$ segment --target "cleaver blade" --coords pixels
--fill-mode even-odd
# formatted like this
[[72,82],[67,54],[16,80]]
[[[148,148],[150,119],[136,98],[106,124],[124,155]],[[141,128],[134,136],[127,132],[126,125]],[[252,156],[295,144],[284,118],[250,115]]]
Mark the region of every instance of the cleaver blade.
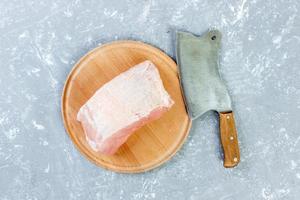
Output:
[[177,32],[176,39],[176,51],[177,63],[179,67],[179,75],[184,95],[186,105],[189,116],[194,120],[206,112],[212,110],[218,112],[220,117],[220,132],[222,145],[224,153],[224,167],[233,167],[237,165],[240,159],[237,135],[232,109],[231,100],[228,91],[224,82],[221,78],[218,70],[219,64],[219,57],[222,35],[218,30],[211,30],[199,37],[187,32]]

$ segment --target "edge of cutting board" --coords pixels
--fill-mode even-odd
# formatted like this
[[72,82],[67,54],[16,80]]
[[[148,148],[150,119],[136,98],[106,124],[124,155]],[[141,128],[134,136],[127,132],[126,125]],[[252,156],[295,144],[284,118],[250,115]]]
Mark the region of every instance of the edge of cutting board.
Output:
[[[79,151],[83,155],[95,164],[106,169],[111,170],[116,172],[127,173],[138,173],[147,171],[155,168],[159,166],[169,160],[179,150],[188,136],[191,125],[191,119],[189,118],[185,108],[177,72],[177,66],[175,62],[167,55],[159,49],[148,44],[142,42],[130,40],[121,40],[108,43],[97,47],[86,54],[76,63],[67,77],[63,90],[61,102],[61,110],[64,126],[69,136]],[[94,54],[103,49],[107,48],[111,48],[118,45],[121,46],[128,45],[133,47],[131,48],[139,48],[143,49],[160,57],[168,66],[165,66],[171,68],[174,74],[171,76],[176,76],[177,80],[174,84],[177,89],[176,99],[178,99],[177,95],[181,95],[179,102],[174,102],[180,104],[181,112],[185,113],[178,113],[185,116],[185,121],[180,122],[183,124],[180,137],[175,145],[171,150],[167,150],[161,158],[147,164],[134,166],[121,166],[105,161],[109,156],[102,155],[98,153],[93,152],[89,147],[85,145],[83,141],[78,139],[78,130],[75,134],[74,126],[78,126],[79,122],[73,122],[70,124],[70,120],[67,111],[68,102],[70,86],[74,81],[74,75],[76,79],[76,72],[78,75],[78,71],[81,65]],[[154,122],[149,123],[151,124],[154,123],[158,124],[161,119],[159,119]],[[136,140],[140,140],[138,136],[135,136]],[[161,67],[158,67],[161,74]],[[128,149],[128,145],[124,145]],[[141,133],[141,130],[136,131]],[[133,135],[137,135],[135,132]],[[172,110],[174,105],[169,112]],[[163,82],[165,80],[162,78]],[[83,132],[81,129],[81,134]],[[130,136],[129,141],[132,136]]]

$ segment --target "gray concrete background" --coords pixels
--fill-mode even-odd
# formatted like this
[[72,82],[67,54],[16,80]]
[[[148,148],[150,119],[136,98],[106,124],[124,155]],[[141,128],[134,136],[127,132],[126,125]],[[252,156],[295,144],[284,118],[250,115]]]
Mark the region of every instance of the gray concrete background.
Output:
[[[220,199],[224,200],[247,199],[300,199],[300,74],[299,69],[300,21],[299,14],[300,2],[296,0],[243,0],[207,1],[193,0],[171,1],[162,0],[86,1],[82,0],[64,1],[57,0],[51,1],[30,0],[24,1],[0,0],[0,7],[0,199],[107,199],[111,200],[120,199],[191,199]],[[235,109],[240,142],[242,159],[240,165],[234,169],[224,169],[222,165],[222,156],[219,143],[217,114],[208,113],[195,122],[189,137],[181,150],[171,161],[159,168],[145,174],[127,175],[114,173],[97,167],[89,162],[78,152],[65,132],[60,114],[60,98],[64,82],[74,63],[87,52],[100,44],[119,39],[133,39],[145,41],[158,47],[174,58],[174,29],[180,29],[200,34],[214,26],[223,32],[223,51],[220,71],[229,88]]]

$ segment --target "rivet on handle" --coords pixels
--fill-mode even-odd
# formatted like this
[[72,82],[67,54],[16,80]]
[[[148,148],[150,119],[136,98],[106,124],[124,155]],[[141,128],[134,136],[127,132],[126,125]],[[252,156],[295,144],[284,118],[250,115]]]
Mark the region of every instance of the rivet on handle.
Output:
[[238,161],[237,157],[234,157],[233,161],[236,162]]

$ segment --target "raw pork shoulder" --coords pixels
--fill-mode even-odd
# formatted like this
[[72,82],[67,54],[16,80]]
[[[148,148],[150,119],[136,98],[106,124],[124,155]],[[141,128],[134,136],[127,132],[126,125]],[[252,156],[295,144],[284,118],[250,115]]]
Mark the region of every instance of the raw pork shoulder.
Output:
[[128,138],[133,132],[147,123],[158,118],[171,107],[174,103],[165,89],[157,69],[153,63],[149,61],[145,61],[137,65],[122,73],[98,89],[92,97],[81,107],[77,115],[77,120],[81,122],[89,145],[96,151],[109,155],[114,154],[117,150]]

